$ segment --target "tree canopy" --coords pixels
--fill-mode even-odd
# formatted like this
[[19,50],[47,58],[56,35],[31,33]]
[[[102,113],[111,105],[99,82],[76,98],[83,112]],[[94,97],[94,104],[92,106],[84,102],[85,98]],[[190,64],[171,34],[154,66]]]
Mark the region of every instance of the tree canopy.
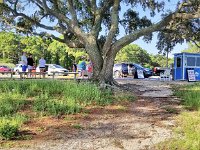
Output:
[[196,53],[200,53],[200,47],[197,45],[200,45],[200,42],[196,43],[195,44],[190,42],[188,45],[188,49],[183,50],[182,52]]
[[[25,0],[4,0],[4,4],[0,4],[0,8],[1,18],[0,16],[1,27],[6,30],[15,28],[16,32],[43,36],[57,40],[66,44],[71,48],[84,48],[93,63],[93,79],[97,80],[103,83],[112,83],[113,79],[112,74],[112,70],[110,70],[113,66],[116,54],[124,47],[141,37],[143,37],[147,42],[151,40],[153,32],[159,32],[158,36],[159,40],[157,45],[158,49],[166,51],[171,51],[173,47],[177,43],[182,43],[185,39],[188,40],[198,41],[200,36],[199,32],[200,30],[199,21],[200,15],[200,1],[196,0],[179,0],[177,4],[177,8],[173,11],[164,12],[165,4],[164,0],[157,1],[155,0]],[[140,7],[152,17],[162,12],[163,16],[159,22],[152,22],[147,16],[141,17],[138,7]],[[123,27],[126,33],[124,36],[118,36],[121,31],[121,27]],[[63,39],[56,35],[63,35]]]
[[147,53],[148,52],[137,45],[133,44],[131,44],[126,46],[125,46],[122,50],[117,53],[115,61],[118,62],[131,62],[138,63],[143,65],[147,64],[151,61],[150,59],[150,55]]

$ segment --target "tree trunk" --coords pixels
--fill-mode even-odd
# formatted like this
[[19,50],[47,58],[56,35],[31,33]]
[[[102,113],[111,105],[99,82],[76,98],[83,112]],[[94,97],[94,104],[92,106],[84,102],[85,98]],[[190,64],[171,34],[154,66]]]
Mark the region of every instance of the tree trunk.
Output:
[[93,71],[92,80],[97,81],[97,83],[99,79],[99,75],[103,65],[103,59],[99,50],[96,44],[90,44],[86,46],[86,51],[88,54],[90,58],[90,60],[92,63],[93,67]]
[[93,66],[93,71],[92,80],[95,81],[96,81],[101,84],[107,84],[112,85],[114,84],[113,75],[113,67],[116,54],[115,54],[113,50],[109,49],[104,57],[103,58],[101,50],[98,49],[98,47],[95,42],[89,42],[86,47],[86,51],[89,55],[91,62],[92,60]]
[[100,79],[100,83],[105,84],[113,85],[114,83],[113,74],[113,70],[114,62],[116,54],[115,53],[114,55],[112,50],[109,50],[105,58],[104,58],[102,70],[101,70],[99,78]]

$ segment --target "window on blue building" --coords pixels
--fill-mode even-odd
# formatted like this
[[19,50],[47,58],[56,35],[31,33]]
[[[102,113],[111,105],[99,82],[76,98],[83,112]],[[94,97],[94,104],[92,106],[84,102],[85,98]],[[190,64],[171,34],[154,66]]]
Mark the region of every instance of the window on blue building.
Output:
[[177,67],[181,67],[181,58],[179,57],[177,57]]
[[200,57],[197,57],[196,62],[196,66],[200,66]]
[[195,66],[195,57],[187,57],[187,66]]

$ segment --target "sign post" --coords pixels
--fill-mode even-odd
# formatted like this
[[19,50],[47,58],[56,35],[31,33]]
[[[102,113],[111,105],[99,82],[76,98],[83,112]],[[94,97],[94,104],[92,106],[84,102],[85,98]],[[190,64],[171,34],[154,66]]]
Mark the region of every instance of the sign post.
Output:
[[138,80],[139,79],[144,79],[144,74],[142,69],[137,69]]
[[194,70],[187,70],[188,76],[188,80],[189,82],[194,81],[196,81],[196,79],[195,75]]

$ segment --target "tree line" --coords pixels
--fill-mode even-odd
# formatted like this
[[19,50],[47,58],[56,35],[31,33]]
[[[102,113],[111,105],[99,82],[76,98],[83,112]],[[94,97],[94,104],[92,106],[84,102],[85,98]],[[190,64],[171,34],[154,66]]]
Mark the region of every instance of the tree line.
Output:
[[[5,63],[12,63],[17,64],[19,61],[20,57],[23,51],[24,52],[31,53],[33,56],[35,61],[38,62],[39,59],[41,55],[44,55],[45,60],[46,58],[47,63],[52,63],[59,64],[69,69],[72,65],[73,62],[78,63],[82,56],[89,59],[88,55],[87,54],[83,49],[71,48],[70,48],[65,44],[55,40],[53,40],[46,38],[42,38],[38,36],[25,36],[11,32],[6,32],[2,31],[1,33],[0,31],[0,62]],[[145,50],[135,44],[130,44],[125,47],[119,52],[118,52],[116,56],[115,63],[120,62],[132,62],[140,64],[146,67],[153,68],[151,67],[158,66],[166,66],[166,57],[162,55],[157,54],[157,55],[150,54]],[[171,63],[172,63],[173,59],[170,59]]]

